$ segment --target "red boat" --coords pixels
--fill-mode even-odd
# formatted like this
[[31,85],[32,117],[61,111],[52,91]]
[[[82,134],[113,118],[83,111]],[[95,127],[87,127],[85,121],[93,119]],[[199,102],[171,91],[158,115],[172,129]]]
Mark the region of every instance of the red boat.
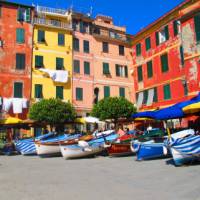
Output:
[[131,155],[134,153],[131,150],[131,148],[130,143],[114,143],[112,144],[111,145],[111,146],[107,148],[108,155],[112,157],[115,156],[126,156]]

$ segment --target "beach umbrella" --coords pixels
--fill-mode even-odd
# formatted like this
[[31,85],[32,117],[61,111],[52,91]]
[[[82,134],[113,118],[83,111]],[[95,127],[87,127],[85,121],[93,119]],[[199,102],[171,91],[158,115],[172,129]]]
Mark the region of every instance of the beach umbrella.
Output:
[[200,102],[192,104],[191,104],[187,106],[183,107],[183,112],[186,114],[192,114],[199,113],[200,111]]

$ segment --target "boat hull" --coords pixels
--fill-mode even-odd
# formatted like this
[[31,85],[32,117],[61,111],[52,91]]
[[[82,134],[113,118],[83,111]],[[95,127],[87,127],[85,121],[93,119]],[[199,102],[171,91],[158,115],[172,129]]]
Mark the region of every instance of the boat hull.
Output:
[[134,154],[131,150],[130,144],[129,143],[127,144],[111,144],[111,146],[107,148],[108,155],[112,157],[123,156],[133,155]]
[[57,156],[61,155],[61,153],[60,149],[59,144],[49,144],[35,143],[35,144],[37,155],[42,156]]

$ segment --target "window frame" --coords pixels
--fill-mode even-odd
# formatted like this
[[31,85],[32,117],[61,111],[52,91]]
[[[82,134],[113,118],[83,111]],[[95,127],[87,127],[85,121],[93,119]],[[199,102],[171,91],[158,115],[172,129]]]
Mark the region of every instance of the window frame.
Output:
[[[76,101],[83,101],[83,88],[77,87],[76,88]],[[79,92],[80,92],[80,93],[79,94]],[[80,96],[79,97],[79,95],[80,95]]]
[[[26,54],[24,53],[16,53],[16,69],[19,70],[24,70],[26,65]],[[23,60],[20,59],[24,58],[23,59]]]
[[[13,90],[13,97],[16,98],[23,98],[23,82],[16,81],[15,83],[14,81]],[[18,87],[20,84],[21,88],[20,87],[21,90],[19,95],[16,94],[16,84],[19,84]]]

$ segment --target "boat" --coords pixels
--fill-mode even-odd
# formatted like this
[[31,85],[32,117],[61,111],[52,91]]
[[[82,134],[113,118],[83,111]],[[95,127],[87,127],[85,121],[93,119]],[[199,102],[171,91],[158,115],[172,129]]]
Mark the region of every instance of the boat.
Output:
[[200,135],[195,135],[193,130],[189,129],[191,130],[187,130],[180,132],[176,133],[174,137],[173,134],[170,139],[166,142],[166,147],[169,148],[173,158],[175,166],[181,166],[181,165],[200,160]]
[[64,141],[75,139],[80,137],[81,135],[82,134],[77,134],[69,135],[63,134],[65,135],[60,135],[44,141],[40,140],[41,141],[35,141],[35,145],[37,154],[38,155],[42,157],[51,156],[57,156],[61,155],[60,147],[59,146],[60,142],[66,142]]
[[76,143],[78,144],[71,144],[65,145],[61,144],[60,147],[60,148],[62,155],[65,159],[82,158],[92,156],[94,156],[102,152],[107,147],[107,143],[116,140],[118,137],[118,135],[114,133],[111,133],[111,134],[104,136],[106,135],[102,135],[102,137],[95,138],[87,142],[88,141],[80,140]]
[[31,138],[25,139],[15,140],[14,145],[15,143],[15,149],[20,153],[23,155],[32,155],[36,154],[36,149],[34,141],[37,141],[44,140],[54,135],[54,133],[50,132],[50,133],[43,135],[40,136],[35,138]]

